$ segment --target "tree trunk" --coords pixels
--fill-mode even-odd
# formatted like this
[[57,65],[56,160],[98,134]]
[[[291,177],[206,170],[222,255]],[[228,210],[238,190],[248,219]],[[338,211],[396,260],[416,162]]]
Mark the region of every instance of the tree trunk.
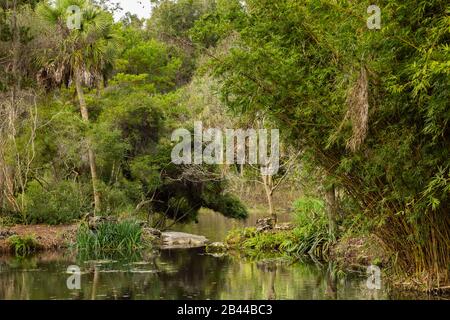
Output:
[[4,192],[5,186],[4,167],[3,160],[2,162],[1,155],[1,151],[0,154],[0,215],[2,211],[4,206],[3,207],[4,201],[4,196],[5,190]]
[[[97,169],[96,165],[95,154],[92,148],[90,139],[88,139],[88,158],[90,167],[94,198],[94,215],[101,210],[101,205],[100,194],[97,185],[98,178],[97,175]],[[89,116],[87,106],[85,101],[83,89],[81,83],[80,75],[77,73],[75,77],[75,81],[80,107],[81,115],[84,122],[89,122]]]
[[15,180],[14,176],[15,174],[15,170],[14,166],[9,165],[5,163],[4,164],[4,170],[3,174],[4,178],[4,197],[5,195],[7,201],[7,205],[11,205],[11,210],[18,212],[21,212],[20,208],[14,196],[15,194]]
[[[8,139],[13,138],[13,140],[16,133],[14,125],[16,108],[16,99],[18,88],[20,87],[18,71],[18,65],[20,54],[20,42],[17,21],[17,1],[14,0],[12,4],[11,30],[12,32],[12,49],[13,53],[12,58],[12,68],[11,72],[13,80],[11,91],[11,104],[8,117],[9,117],[9,127],[7,127]],[[15,183],[14,174],[15,168],[5,161],[3,176],[4,180],[5,194],[14,211],[15,210],[20,211],[14,196]]]
[[274,211],[273,204],[273,180],[271,175],[262,175],[262,178],[267,199],[268,203],[269,210],[269,214],[273,220],[275,226],[277,223],[277,215]]
[[335,236],[336,234],[337,225],[336,220],[337,222],[337,208],[336,201],[335,188],[333,184],[326,192],[325,194],[327,206],[327,211],[329,223],[329,233],[331,236]]

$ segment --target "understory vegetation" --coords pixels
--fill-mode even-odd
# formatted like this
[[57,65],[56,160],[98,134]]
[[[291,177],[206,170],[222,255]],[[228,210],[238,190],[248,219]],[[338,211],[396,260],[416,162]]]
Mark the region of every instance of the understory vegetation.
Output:
[[325,204],[321,200],[309,197],[306,197],[299,200],[294,203],[294,220],[293,229],[282,231],[270,230],[266,232],[258,232],[255,228],[237,229],[230,232],[227,237],[226,241],[232,248],[237,249],[248,255],[253,256],[263,255],[269,253],[275,253],[297,257],[305,255],[311,255],[320,259],[328,258],[330,247],[335,240],[335,235],[329,233],[328,222],[325,213]]
[[[373,31],[366,26],[369,1],[295,0],[155,0],[149,20],[128,13],[119,21],[114,21],[115,8],[106,1],[72,0],[0,1],[0,223],[5,224],[74,224],[91,217],[110,216],[126,219],[117,224],[103,223],[95,232],[82,225],[76,238],[79,251],[136,250],[144,245],[141,228],[132,221],[145,221],[163,231],[177,223],[196,222],[200,208],[215,210],[226,217],[243,220],[249,216],[242,190],[262,194],[265,207],[276,229],[279,212],[275,198],[290,188],[296,191],[297,202],[287,204],[293,211],[292,230],[258,232],[252,228],[232,231],[226,242],[254,256],[264,252],[279,252],[293,256],[312,254],[323,259],[329,257],[331,248],[341,241],[353,238],[377,239],[377,244],[385,253],[390,274],[429,289],[450,286],[450,55],[449,2],[442,0],[413,1],[381,0],[382,25]],[[177,142],[170,139],[174,130],[182,128],[194,133],[194,123],[201,120],[205,129],[280,129],[280,169],[276,174],[264,175],[260,164],[175,164],[170,155]],[[32,239],[13,238],[10,243],[20,254],[33,250]],[[71,5],[79,6],[82,14],[79,29],[67,26]]]

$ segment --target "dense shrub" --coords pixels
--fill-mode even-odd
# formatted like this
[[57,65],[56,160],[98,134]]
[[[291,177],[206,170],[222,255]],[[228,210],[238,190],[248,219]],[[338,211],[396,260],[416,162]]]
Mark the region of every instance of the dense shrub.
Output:
[[45,188],[36,181],[32,181],[28,186],[25,195],[26,206],[25,213],[22,217],[23,223],[36,224],[48,224],[52,225],[72,223],[83,215],[90,211],[90,199],[89,194],[84,191],[82,185],[71,181],[62,181]]
[[204,206],[213,210],[219,212],[225,216],[237,219],[243,219],[247,218],[248,214],[246,207],[242,203],[239,198],[231,194],[227,193],[228,194],[220,195],[216,194],[210,195],[203,195]]
[[[104,215],[117,215],[130,212],[134,212],[133,211],[136,205],[136,200],[129,197],[131,197],[130,193],[136,190],[131,188],[131,183],[123,184],[121,180],[121,184],[117,183],[113,185],[108,186],[104,185],[101,188],[102,202],[103,200],[102,213]],[[139,196],[140,194],[138,189],[134,196]],[[125,189],[130,186],[130,191]]]

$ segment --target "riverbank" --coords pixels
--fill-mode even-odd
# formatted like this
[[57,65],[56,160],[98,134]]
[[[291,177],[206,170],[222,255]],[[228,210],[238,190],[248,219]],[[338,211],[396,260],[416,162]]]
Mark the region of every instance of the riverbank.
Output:
[[0,227],[0,253],[8,253],[14,250],[9,239],[15,236],[22,238],[34,239],[37,251],[52,251],[67,248],[69,244],[74,242],[78,225],[75,224],[71,225],[60,225],[56,226],[44,225],[17,225],[9,227]]
[[384,284],[396,291],[412,294],[427,294],[450,299],[450,287],[448,283],[443,283],[438,287],[429,286],[428,278],[397,273],[395,267],[395,258],[383,249],[383,245],[378,238],[372,235],[350,236],[345,236],[332,241],[320,235],[310,242],[300,242],[306,239],[311,239],[311,237],[306,237],[296,228],[285,230],[276,226],[272,230],[257,230],[257,228],[245,228],[232,230],[227,237],[225,243],[228,250],[236,251],[247,257],[259,259],[270,256],[282,256],[294,258],[300,258],[307,255],[321,263],[332,263],[335,267],[335,271],[344,273],[353,272],[365,274],[369,266],[379,267]]
[[[33,251],[55,251],[62,250],[75,245],[76,241],[76,235],[79,228],[79,224],[74,224],[70,225],[61,225],[57,226],[45,225],[17,225],[9,227],[0,227],[0,254],[12,253],[16,250],[15,245],[11,239],[23,239],[33,244]],[[145,226],[141,228],[143,238],[153,246],[163,249],[186,249],[206,246],[210,241],[204,236],[180,232],[171,231],[163,232]]]
[[[271,256],[288,256],[293,259],[300,256],[298,249],[300,245],[298,231],[291,225],[283,223],[270,230],[262,230],[257,227],[240,228],[230,231],[224,242],[210,242],[207,238],[187,233],[173,232],[163,232],[147,227],[142,228],[144,237],[154,237],[153,245],[158,248],[165,249],[186,249],[206,246],[206,252],[217,257],[228,256],[233,252],[237,252],[256,261],[264,260]],[[309,253],[320,262],[333,263],[339,271],[364,273],[369,264],[378,266],[384,271],[390,266],[390,259],[375,236],[362,236],[360,237],[344,237],[333,243],[322,241],[311,242],[307,248]],[[9,240],[11,237],[28,238],[34,239],[36,245],[33,251],[46,252],[62,252],[76,243],[76,235],[79,224],[58,226],[40,225],[0,227],[0,256],[6,256],[14,252],[14,247]],[[448,295],[448,287],[430,289],[418,280],[407,277],[395,277],[389,273],[383,272],[383,277],[390,286],[412,292],[427,292],[442,295]]]
[[285,226],[275,226],[275,228],[270,230],[259,230],[253,227],[232,230],[228,235],[225,242],[230,249],[239,251],[245,255],[250,256],[277,254],[291,256],[310,255],[320,260],[335,261],[342,269],[361,270],[370,265],[384,266],[388,263],[389,257],[375,237],[371,236],[349,237],[342,238],[335,241],[324,238],[319,238],[315,239],[309,243],[301,243],[300,233],[297,229],[293,228],[286,230]]

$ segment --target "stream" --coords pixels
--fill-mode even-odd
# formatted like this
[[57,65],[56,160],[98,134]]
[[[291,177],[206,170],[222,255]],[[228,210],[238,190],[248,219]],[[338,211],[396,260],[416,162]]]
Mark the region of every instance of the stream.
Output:
[[[381,290],[369,290],[366,284],[367,278],[365,274],[348,273],[343,276],[332,278],[330,274],[328,265],[310,261],[295,262],[282,259],[251,261],[231,255],[217,256],[206,254],[203,248],[195,249],[157,250],[132,256],[95,260],[81,260],[68,253],[48,252],[25,258],[10,256],[0,256],[0,299],[135,299],[139,300],[152,299],[251,299],[378,299],[403,298],[390,296],[383,286]],[[258,216],[253,213],[248,222],[237,222],[211,212],[201,212],[199,223],[175,227],[174,230],[206,235],[212,241],[223,240],[227,231],[235,227],[252,224]],[[78,266],[81,272],[80,290],[70,290],[67,286],[67,280],[71,275],[67,273],[67,268],[72,265]]]

